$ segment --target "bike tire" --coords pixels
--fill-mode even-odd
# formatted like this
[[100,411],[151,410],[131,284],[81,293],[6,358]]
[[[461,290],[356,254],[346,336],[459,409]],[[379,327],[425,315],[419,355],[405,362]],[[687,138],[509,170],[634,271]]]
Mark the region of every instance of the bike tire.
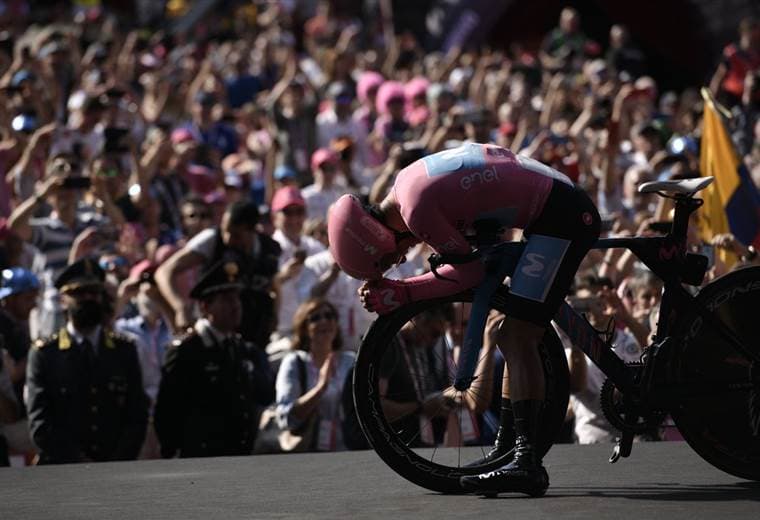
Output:
[[[698,396],[683,398],[670,413],[683,438],[702,458],[714,466],[732,475],[749,480],[760,480],[760,432],[755,432],[750,424],[753,416],[757,420],[760,409],[760,381],[752,385],[750,361],[725,342],[695,314],[677,320],[673,336],[684,339],[676,343],[678,350],[673,357],[671,368],[675,384],[698,384],[707,389],[712,384],[738,383],[737,388],[721,395],[703,392]],[[756,336],[757,310],[760,306],[760,267],[752,267],[731,272],[706,285],[696,298],[726,324],[743,343],[755,352],[760,351],[760,342]]]
[[[437,446],[415,447],[402,427],[397,426],[385,416],[380,397],[379,382],[384,359],[392,355],[395,337],[403,327],[413,324],[422,313],[457,302],[472,302],[472,293],[462,293],[451,297],[412,303],[378,318],[369,329],[360,347],[355,365],[353,387],[355,408],[361,427],[371,446],[385,463],[398,474],[416,485],[442,493],[462,493],[458,480],[461,476],[478,474],[501,467],[512,458],[512,450],[488,464],[464,467],[466,463],[483,457],[489,447],[460,447],[441,449]],[[546,379],[546,399],[541,422],[538,445],[539,452],[543,455],[549,450],[565,419],[569,394],[569,374],[563,346],[552,327],[548,327],[539,349]],[[490,305],[492,309],[504,312],[505,295],[497,293]]]

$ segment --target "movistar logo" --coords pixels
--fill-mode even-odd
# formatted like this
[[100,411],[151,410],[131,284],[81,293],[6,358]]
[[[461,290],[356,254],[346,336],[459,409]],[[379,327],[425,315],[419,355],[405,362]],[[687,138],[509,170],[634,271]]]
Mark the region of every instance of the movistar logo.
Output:
[[541,277],[541,272],[543,271],[545,266],[544,263],[545,257],[542,255],[534,253],[528,253],[526,256],[526,260],[531,263],[521,268],[521,271],[524,275],[535,278]]

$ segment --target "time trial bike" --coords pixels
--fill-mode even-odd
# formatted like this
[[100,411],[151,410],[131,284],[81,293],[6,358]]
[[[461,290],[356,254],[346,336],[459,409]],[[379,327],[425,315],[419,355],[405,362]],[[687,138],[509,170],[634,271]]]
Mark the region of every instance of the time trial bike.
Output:
[[[704,201],[693,196],[712,182],[712,177],[671,181],[648,182],[638,187],[641,193],[655,193],[675,200],[675,212],[670,230],[662,236],[599,238],[594,249],[627,248],[663,281],[659,316],[651,344],[645,347],[639,363],[624,363],[611,347],[611,331],[598,331],[565,301],[553,321],[608,377],[599,395],[605,416],[622,433],[610,461],[629,456],[634,435],[657,427],[668,413],[687,442],[704,459],[721,470],[746,479],[760,480],[760,343],[756,328],[760,298],[760,267],[749,267],[733,271],[699,288],[709,265],[706,256],[687,251],[686,240],[690,216]],[[479,355],[488,314],[493,310],[504,313],[510,285],[504,280],[513,272],[526,243],[496,241],[493,226],[483,225],[472,239],[474,250],[469,256],[431,255],[431,267],[482,259],[486,266],[487,277],[477,288],[444,298],[413,302],[377,319],[367,331],[359,350],[353,376],[354,405],[362,430],[372,447],[389,467],[415,484],[442,493],[459,493],[459,477],[489,471],[505,465],[512,457],[511,450],[482,464],[488,446],[478,446],[471,434],[489,426],[480,415],[475,423],[465,394],[495,383],[494,394],[502,387],[492,373],[478,369],[485,365]],[[544,455],[550,448],[565,419],[569,395],[569,373],[564,348],[554,329],[549,326],[539,348],[545,379],[545,400],[538,446]],[[448,419],[420,411],[419,407],[400,406],[424,395],[426,389],[453,386],[458,397],[446,403]],[[452,324],[467,329],[457,356],[448,332]],[[451,435],[451,416],[458,434]],[[493,431],[499,419],[490,419]],[[413,368],[427,365],[425,373]]]

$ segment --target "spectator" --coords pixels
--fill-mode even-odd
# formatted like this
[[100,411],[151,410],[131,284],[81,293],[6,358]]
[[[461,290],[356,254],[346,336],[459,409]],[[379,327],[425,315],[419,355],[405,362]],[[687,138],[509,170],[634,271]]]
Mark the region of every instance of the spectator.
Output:
[[[619,434],[604,417],[600,402],[600,391],[606,377],[581,351],[571,345],[569,357],[570,376],[572,393],[570,403],[575,419],[574,431],[578,443],[583,444],[614,442]],[[595,274],[578,275],[580,281],[576,286],[576,292],[570,303],[576,311],[583,313],[597,330],[606,330],[609,322],[617,313],[615,307],[608,304],[611,292],[614,288],[611,279],[598,278]],[[621,328],[615,328],[611,340],[613,350],[624,362],[639,362],[641,354],[641,348],[639,343],[631,333]]]
[[[320,148],[313,153],[311,160],[311,166],[314,178],[314,183],[307,186],[301,191],[307,210],[307,218],[322,218],[326,216],[328,207],[347,191],[345,184],[340,184],[338,177],[339,158],[333,151],[327,148]],[[351,171],[342,173],[350,175]]]
[[266,357],[263,352],[237,334],[242,316],[240,292],[243,287],[240,268],[237,263],[223,260],[209,268],[191,291],[191,296],[199,301],[201,316],[185,336],[174,342],[167,352],[155,409],[155,426],[163,457],[188,457],[246,455],[251,453],[255,439],[258,407],[267,405],[274,400],[273,379]]
[[644,74],[646,66],[644,54],[635,46],[631,43],[628,29],[622,25],[617,24],[610,27],[609,39],[610,47],[606,55],[607,65],[620,76],[626,75],[630,78],[637,78]]
[[710,83],[711,90],[720,100],[729,106],[733,106],[740,103],[744,89],[746,76],[760,71],[760,20],[748,16],[739,23],[739,41],[726,46],[723,51],[723,61],[716,70]]
[[357,95],[360,105],[354,112],[353,117],[364,125],[364,130],[365,134],[369,134],[374,127],[375,121],[377,117],[376,100],[378,89],[384,80],[381,74],[373,71],[364,71],[359,78],[357,86]]
[[180,274],[193,268],[214,265],[223,259],[240,259],[241,279],[244,286],[240,296],[243,309],[243,318],[240,324],[240,332],[245,340],[266,346],[273,324],[274,302],[270,294],[280,252],[280,246],[268,236],[257,231],[256,226],[259,218],[257,206],[249,202],[238,202],[226,208],[219,228],[209,228],[199,233],[156,270],[155,277],[157,287],[174,312],[173,320],[175,331],[185,330],[192,323],[193,309],[180,292],[176,282]]
[[318,241],[303,234],[306,211],[306,204],[299,190],[294,187],[283,187],[275,193],[272,202],[271,210],[274,215],[275,232],[272,237],[279,244],[282,251],[279,262],[279,270],[274,280],[278,299],[277,327],[274,339],[289,338],[293,332],[292,318],[300,304],[308,298],[308,292],[314,282],[308,271],[303,269],[306,258],[324,250],[324,246]]
[[200,196],[194,195],[189,195],[180,202],[179,207],[181,215],[181,225],[182,235],[190,240],[204,230],[209,228],[213,222],[213,215],[208,207]]
[[28,319],[31,311],[36,304],[40,284],[36,276],[28,270],[18,267],[2,270],[2,280],[0,284],[0,338],[2,342],[0,349],[0,363],[3,367],[3,377],[7,378],[0,386],[7,385],[0,391],[1,399],[9,399],[10,403],[6,402],[6,407],[14,408],[17,412],[14,419],[6,416],[5,425],[0,428],[0,436],[4,435],[9,452],[19,454],[35,452],[31,442],[23,397],[28,354],[30,343]]
[[589,42],[580,29],[581,22],[579,13],[571,7],[565,7],[560,14],[559,26],[551,31],[549,35],[545,38],[541,48],[540,57],[542,66],[550,72],[579,70],[579,66],[585,55]]
[[323,298],[336,309],[341,336],[343,340],[344,348],[355,351],[358,349],[362,336],[373,320],[373,315],[364,309],[356,297],[361,282],[349,276],[343,272],[334,260],[330,251],[327,247],[327,235],[325,226],[324,241],[325,250],[314,254],[306,258],[304,265],[311,274],[311,278],[314,282],[310,289],[309,294],[310,298]]
[[[50,162],[48,176],[37,188],[35,194],[24,201],[14,210],[9,219],[9,226],[22,240],[27,241],[39,249],[42,266],[39,271],[42,285],[42,300],[39,306],[33,337],[51,335],[62,323],[63,317],[59,304],[54,282],[68,262],[70,256],[75,259],[91,252],[99,245],[98,228],[106,222],[103,215],[83,211],[82,201],[83,189],[70,181],[74,176],[70,175],[70,165],[66,159],[60,158]],[[97,191],[97,197],[113,225],[118,227],[123,221],[123,215],[110,198],[109,193],[102,188],[102,181],[97,181],[94,186]],[[48,202],[52,209],[49,216],[44,218],[32,218],[35,212],[43,202]]]
[[[343,437],[342,419],[344,415],[342,408],[343,387],[353,366],[355,356],[353,352],[341,350],[342,342],[337,321],[338,316],[334,307],[322,299],[313,299],[305,302],[298,307],[293,319],[294,340],[292,352],[284,357],[277,374],[276,399],[281,427],[294,430],[310,419],[315,421],[313,442],[309,449],[319,451],[332,451],[346,449]],[[304,366],[306,386],[302,387],[299,374],[299,365]]]
[[305,83],[296,77],[296,61],[295,56],[289,56],[285,70],[281,79],[273,88],[268,99],[268,104],[272,113],[272,117],[278,130],[277,139],[281,151],[278,157],[278,163],[287,165],[297,171],[300,183],[305,183],[310,177],[308,170],[309,164],[309,158],[316,146],[316,105],[313,100],[307,97]]
[[148,401],[143,390],[139,363],[134,343],[103,326],[106,316],[104,306],[104,272],[93,260],[86,258],[69,265],[55,280],[55,287],[60,291],[67,318],[65,326],[49,339],[37,341],[30,352],[27,373],[28,397],[27,405],[32,438],[39,451],[40,464],[135,459],[143,442],[147,425]]
[[443,442],[447,418],[455,406],[451,399],[442,393],[447,384],[448,367],[439,361],[447,359],[446,344],[442,340],[450,312],[441,308],[435,308],[418,316],[415,320],[415,327],[404,327],[398,335],[392,349],[381,361],[379,386],[385,415],[397,431],[403,432],[405,441],[414,446],[432,445]]
[[153,275],[158,264],[146,259],[133,266],[128,277],[122,284],[124,291],[133,292],[137,314],[131,318],[124,317],[117,319],[113,329],[133,340],[136,346],[141,368],[143,388],[150,402],[149,413],[150,420],[145,442],[141,454],[141,458],[160,458],[160,453],[152,419],[161,377],[161,369],[167,348],[172,341],[171,324],[168,317],[172,311],[156,287]]
[[216,103],[216,98],[211,92],[201,91],[195,97],[191,106],[192,120],[186,127],[191,133],[196,142],[200,143],[218,154],[215,161],[236,151],[238,147],[238,137],[234,129],[224,122],[213,120],[212,109]]
[[316,119],[317,129],[317,146],[321,149],[326,149],[335,138],[350,137],[356,145],[361,162],[364,163],[364,159],[367,136],[368,132],[360,122],[352,117],[352,111],[353,95],[348,85],[338,82],[329,85],[326,96],[330,101],[330,106],[319,114]]

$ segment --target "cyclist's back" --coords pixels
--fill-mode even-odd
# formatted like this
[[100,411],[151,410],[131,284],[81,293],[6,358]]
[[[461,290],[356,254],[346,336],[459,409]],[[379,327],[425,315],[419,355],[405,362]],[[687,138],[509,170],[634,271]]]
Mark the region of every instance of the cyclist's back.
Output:
[[425,157],[413,163],[398,174],[393,190],[402,215],[410,230],[441,253],[454,250],[461,252],[470,248],[462,238],[450,233],[436,233],[441,219],[446,221],[460,233],[479,219],[497,220],[504,228],[524,228],[539,216],[551,191],[553,180],[559,180],[572,187],[572,182],[562,174],[534,160],[516,155],[502,147],[473,143],[467,144]]

